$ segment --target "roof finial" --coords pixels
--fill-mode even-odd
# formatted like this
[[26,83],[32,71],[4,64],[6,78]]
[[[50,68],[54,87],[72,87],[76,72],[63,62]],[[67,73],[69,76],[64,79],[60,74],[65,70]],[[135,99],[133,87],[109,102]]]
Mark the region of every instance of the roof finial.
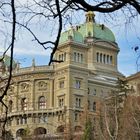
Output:
[[94,12],[90,11],[89,11],[85,14],[86,18],[86,22],[95,22],[95,18],[94,20],[95,15]]
[[35,59],[33,57],[32,62],[32,66],[35,67]]

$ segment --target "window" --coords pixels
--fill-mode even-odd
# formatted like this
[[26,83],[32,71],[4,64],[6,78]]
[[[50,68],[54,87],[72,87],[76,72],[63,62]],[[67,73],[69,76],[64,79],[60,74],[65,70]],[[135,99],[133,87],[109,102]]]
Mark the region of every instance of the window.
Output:
[[21,103],[21,110],[26,111],[27,109],[27,99],[26,98],[22,98]]
[[90,101],[88,99],[88,110],[90,110]]
[[112,56],[101,53],[97,52],[96,54],[96,58],[97,62],[103,63],[106,64],[112,64],[113,58]]
[[76,107],[79,107],[77,108],[81,107],[81,98],[76,98],[76,105],[75,103]]
[[100,55],[100,63],[102,63],[102,52]]
[[59,88],[64,88],[64,81],[60,81],[59,84]]
[[93,95],[96,95],[96,89],[93,90]]
[[78,113],[75,113],[74,116],[74,120],[77,121],[78,119]]
[[43,96],[39,97],[38,105],[39,109],[46,109],[46,103],[45,98],[46,97]]
[[90,88],[88,88],[88,94],[90,94]]
[[59,59],[58,57],[59,61],[66,61],[66,51],[65,53],[59,54]]
[[111,55],[110,58],[110,64],[112,64],[112,60],[113,60]]
[[93,111],[96,111],[96,102],[93,102]]
[[64,61],[66,61],[66,51],[64,54]]
[[81,62],[83,62],[83,54],[81,54]]
[[96,56],[97,62],[99,62],[99,53],[97,51]]
[[28,117],[24,116],[20,119],[22,119],[22,124],[27,124],[27,118]]
[[78,52],[77,57],[78,57],[77,61],[80,62],[80,54]]
[[82,64],[83,60],[83,54],[78,52],[79,53],[75,52],[74,51],[73,57],[74,55],[73,60],[76,62],[81,62]]
[[59,107],[63,107],[64,105],[64,99],[63,98],[59,98],[58,102],[59,106]]
[[59,55],[59,60],[62,60],[61,55]]
[[109,64],[109,55],[107,55],[107,64]]
[[75,83],[75,88],[76,88],[80,89],[81,83],[81,81],[80,80],[76,80]]
[[11,99],[9,102],[9,112],[12,112],[13,102]]
[[104,53],[103,58],[103,62],[105,65],[106,61],[106,55]]
[[76,58],[76,52],[74,52],[74,61],[76,62],[77,61]]

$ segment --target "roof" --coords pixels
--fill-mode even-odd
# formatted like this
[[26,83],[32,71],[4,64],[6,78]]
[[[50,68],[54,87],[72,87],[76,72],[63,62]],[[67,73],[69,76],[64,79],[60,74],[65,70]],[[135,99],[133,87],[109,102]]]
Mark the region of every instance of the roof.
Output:
[[140,79],[140,72],[138,72],[136,73],[131,75],[126,78],[126,80],[130,81],[133,80]]
[[[10,67],[10,65],[11,57],[7,55],[5,55],[3,60],[4,64],[4,66]],[[15,68],[16,64],[16,63],[13,59],[13,68]],[[4,56],[0,56],[0,60],[2,57]]]
[[71,39],[75,42],[84,43],[85,38],[87,37],[91,37],[102,40],[111,42],[115,42],[115,37],[113,33],[109,28],[102,24],[99,24],[95,23],[94,16],[95,16],[93,12],[92,14],[91,11],[86,14],[86,22],[83,24],[77,25],[79,26],[72,27],[68,30],[62,33],[60,38],[60,42],[59,43],[61,44],[66,42],[70,39]]

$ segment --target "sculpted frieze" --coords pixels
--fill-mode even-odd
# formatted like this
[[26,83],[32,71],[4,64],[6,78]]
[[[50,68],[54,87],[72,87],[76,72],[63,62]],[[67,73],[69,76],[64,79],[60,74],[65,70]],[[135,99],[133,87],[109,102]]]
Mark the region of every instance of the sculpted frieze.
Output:
[[39,91],[40,90],[47,90],[47,82],[43,81],[39,81],[37,85]]
[[21,83],[20,88],[20,90],[25,92],[28,91],[29,91],[29,83],[23,82],[25,83]]

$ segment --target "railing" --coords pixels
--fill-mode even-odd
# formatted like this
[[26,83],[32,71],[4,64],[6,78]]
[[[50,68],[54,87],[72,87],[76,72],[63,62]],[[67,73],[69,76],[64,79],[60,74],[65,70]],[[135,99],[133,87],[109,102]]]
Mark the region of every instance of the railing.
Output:
[[41,65],[43,66],[34,66],[30,67],[20,68],[15,70],[14,73],[24,73],[31,72],[44,71],[49,71],[54,69],[53,66],[54,65],[49,66],[45,65]]
[[[19,115],[29,114],[33,114],[36,113],[34,114],[39,113],[37,114],[41,113],[39,114],[47,113],[51,113],[59,111],[65,111],[65,107],[55,107],[57,108],[45,109],[41,109],[27,110],[22,110],[10,112],[8,113],[8,117]],[[2,117],[2,116],[1,115],[1,117]]]

